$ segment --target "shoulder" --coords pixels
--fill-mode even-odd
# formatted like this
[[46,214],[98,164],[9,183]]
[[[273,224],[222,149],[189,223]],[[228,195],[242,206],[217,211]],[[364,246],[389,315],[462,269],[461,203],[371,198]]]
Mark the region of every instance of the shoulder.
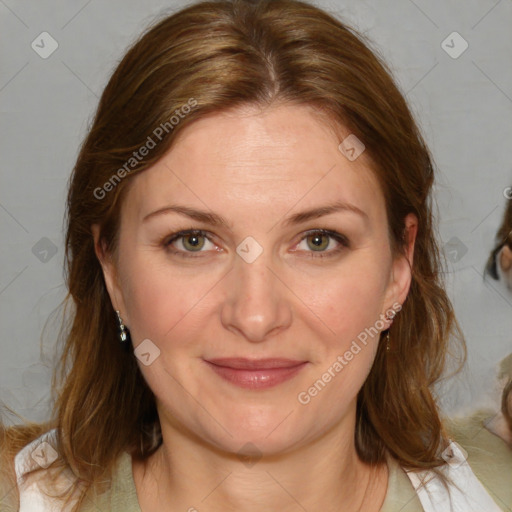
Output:
[[48,469],[58,457],[57,446],[57,429],[53,429],[44,433],[23,447],[14,457],[14,465],[16,476],[18,482],[25,482],[28,478],[30,474],[41,469]]
[[[46,496],[42,485],[46,485],[53,493],[66,492],[72,489],[70,502],[63,508],[58,508],[64,512],[71,511],[78,501],[80,501],[79,512],[97,512],[97,510],[108,510],[112,512],[140,512],[132,472],[132,458],[127,452],[123,452],[117,459],[111,480],[105,481],[101,491],[93,487],[85,489],[81,486],[76,484],[76,478],[69,468],[59,462],[58,445],[57,440],[58,432],[56,428],[45,433],[22,449],[15,457],[15,468],[20,498],[20,512],[36,510],[33,506],[38,503],[37,510],[43,512],[54,510],[55,503],[54,498]],[[43,503],[45,508],[39,507]]]
[[[73,473],[58,452],[58,429],[54,428],[42,433],[21,447],[15,454],[13,458],[14,480],[14,488],[16,503],[16,507],[11,509],[21,512],[48,512],[58,510],[62,512],[69,512],[74,509],[83,489]],[[10,501],[9,506],[13,506]]]
[[88,495],[89,498],[79,512],[96,512],[99,510],[107,510],[110,512],[141,512],[139,504],[133,477],[132,462],[132,457],[128,452],[124,451],[118,457],[113,471],[112,478],[107,489],[100,493],[92,492]]
[[[77,480],[70,468],[63,461],[58,452],[58,429],[54,428],[45,432],[18,451],[14,457],[14,490],[17,500],[8,508],[2,503],[1,512],[35,512],[44,512],[58,510],[62,512],[71,512],[80,501],[79,512],[97,512],[97,510],[108,510],[112,512],[140,512],[133,480],[131,458],[127,452],[123,452],[117,460],[111,480],[102,487],[101,491],[93,487],[84,488]],[[70,497],[68,502],[60,501],[55,497],[58,493]]]
[[512,507],[512,447],[488,427],[496,417],[496,413],[489,410],[479,410],[468,416],[457,418],[451,418],[445,421],[449,436],[465,451],[466,460],[474,474],[493,498],[497,504],[508,509]]
[[32,480],[31,475],[35,474],[37,468],[41,468],[41,457],[52,452],[45,450],[46,444],[39,448],[40,442],[55,443],[55,428],[53,432],[51,422],[39,423],[23,423],[6,426],[0,417],[0,508],[1,512],[20,509],[20,489],[29,486]]
[[69,473],[58,468],[58,464],[53,464],[59,459],[57,437],[57,429],[52,429],[42,434],[19,450],[14,457],[14,467],[20,508],[20,512],[35,510],[43,512],[47,510],[53,510],[57,502],[56,498],[50,495],[68,491],[72,486],[72,479]]

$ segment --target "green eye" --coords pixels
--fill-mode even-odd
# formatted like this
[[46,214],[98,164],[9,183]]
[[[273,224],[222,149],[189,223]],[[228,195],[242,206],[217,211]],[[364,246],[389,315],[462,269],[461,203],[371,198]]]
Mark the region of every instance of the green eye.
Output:
[[194,233],[182,236],[182,243],[184,248],[188,251],[195,252],[200,251],[203,247],[205,243],[205,236],[201,234]]
[[317,229],[306,232],[297,247],[302,252],[306,255],[313,257],[322,258],[330,256],[335,256],[350,247],[349,240],[343,235],[334,231],[322,229]]
[[177,250],[172,253],[182,256],[187,256],[191,257],[193,253],[198,253],[198,256],[206,250],[211,248],[208,245],[209,243],[212,249],[215,247],[207,235],[207,233],[201,230],[187,230],[176,233],[169,239],[164,242],[164,245],[169,248],[171,247],[177,249]]
[[329,240],[330,236],[326,234],[320,233],[316,233],[307,236],[306,238],[308,247],[314,251],[324,251],[329,245]]
[[[343,235],[334,231],[326,230],[311,230],[304,235],[298,245],[299,251],[305,256],[321,258],[330,256],[334,256],[351,247],[349,240]],[[181,257],[187,258],[206,256],[213,251],[219,251],[206,231],[193,229],[178,232],[162,242],[164,246],[170,250],[172,254]]]

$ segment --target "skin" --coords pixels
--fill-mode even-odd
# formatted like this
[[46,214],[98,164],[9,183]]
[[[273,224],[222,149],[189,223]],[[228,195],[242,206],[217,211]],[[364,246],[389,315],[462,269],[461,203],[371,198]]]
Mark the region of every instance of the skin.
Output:
[[506,244],[500,252],[499,261],[500,265],[505,277],[505,282],[507,283],[507,287],[512,290],[512,251]]
[[504,246],[501,252],[501,256],[500,263],[503,271],[508,271],[512,266],[512,250],[508,246]]
[[[395,303],[403,304],[409,289],[417,219],[411,214],[405,219],[409,242],[406,257],[391,258],[384,198],[364,153],[351,163],[338,149],[339,140],[310,107],[281,105],[262,110],[248,107],[203,118],[186,128],[166,156],[148,170],[134,176],[122,208],[118,259],[104,252],[97,225],[92,227],[111,302],[130,330],[135,347],[148,338],[161,352],[149,366],[138,364],[157,400],[164,444],[145,463],[132,463],[141,510],[259,511],[263,510],[312,511],[356,510],[379,511],[387,489],[387,464],[371,467],[358,459],[354,442],[356,398],[372,365],[380,336],[370,337],[366,346],[305,406],[298,402],[297,394],[308,389],[349,347],[358,334],[373,325]],[[225,381],[203,362],[212,357],[289,358],[309,362],[294,378],[266,390],[245,390]],[[348,211],[340,211],[296,225],[286,226],[284,220],[293,214],[342,200],[355,205],[367,213],[367,218]],[[148,214],[174,203],[223,215],[229,227],[210,225],[173,212],[142,219]],[[205,229],[211,236],[197,257],[182,257],[170,251],[190,252],[190,237],[165,248],[165,241],[174,233],[187,228]],[[350,247],[342,247],[334,238],[322,238],[324,258],[319,256],[306,232],[321,228],[333,230],[348,237]],[[251,264],[235,253],[238,245],[250,235],[263,247],[263,253]],[[250,455],[255,449],[262,457],[250,468],[238,456]]]

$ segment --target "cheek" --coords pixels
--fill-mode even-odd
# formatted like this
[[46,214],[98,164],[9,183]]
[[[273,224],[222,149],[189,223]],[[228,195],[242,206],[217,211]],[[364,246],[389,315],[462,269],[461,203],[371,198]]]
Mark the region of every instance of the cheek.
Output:
[[298,279],[293,287],[297,294],[318,318],[328,327],[333,337],[340,343],[344,343],[355,337],[366,328],[373,327],[383,311],[383,304],[387,283],[386,274],[387,270],[380,264],[361,254],[352,265],[341,266],[336,270]]
[[345,410],[345,406],[356,397],[372,367],[379,344],[381,329],[380,318],[385,289],[384,270],[374,267],[373,272],[369,270],[371,266],[366,266],[365,272],[346,272],[326,281],[317,281],[318,287],[312,288],[303,287],[303,294],[308,293],[307,303],[311,304],[311,310],[334,332],[327,336],[319,336],[316,341],[321,343],[324,349],[313,371],[313,376],[301,396],[310,399],[313,409],[320,414],[326,414],[324,409],[325,403],[336,403],[339,407],[334,407],[326,415],[333,421]]
[[202,312],[212,298],[208,292],[219,278],[212,275],[200,274],[196,272],[179,272],[158,258],[147,257],[134,255],[124,272],[126,277],[123,293],[130,323],[132,337],[136,343],[140,340],[148,338],[158,345],[162,345],[171,339],[178,345],[180,341],[184,344],[188,341],[176,335],[183,326],[187,326],[189,338],[194,335],[192,331],[194,324],[200,329],[200,322],[194,322],[193,318]]

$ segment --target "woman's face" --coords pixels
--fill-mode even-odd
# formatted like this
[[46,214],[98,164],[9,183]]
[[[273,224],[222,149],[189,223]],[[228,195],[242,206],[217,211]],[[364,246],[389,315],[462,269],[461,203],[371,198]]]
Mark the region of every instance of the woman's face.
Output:
[[[99,252],[112,302],[131,331],[140,369],[157,400],[161,424],[193,434],[215,447],[236,452],[248,442],[267,453],[282,452],[300,446],[353,419],[356,397],[370,370],[379,341],[378,332],[387,327],[382,315],[405,300],[412,277],[405,257],[392,261],[384,199],[364,153],[351,162],[338,148],[340,142],[307,106],[278,106],[262,112],[246,108],[201,119],[184,130],[169,153],[151,168],[134,177],[122,207],[118,262],[113,266]],[[410,216],[412,239],[409,255],[411,260],[416,220]],[[197,233],[173,239],[182,230],[201,230]]]

